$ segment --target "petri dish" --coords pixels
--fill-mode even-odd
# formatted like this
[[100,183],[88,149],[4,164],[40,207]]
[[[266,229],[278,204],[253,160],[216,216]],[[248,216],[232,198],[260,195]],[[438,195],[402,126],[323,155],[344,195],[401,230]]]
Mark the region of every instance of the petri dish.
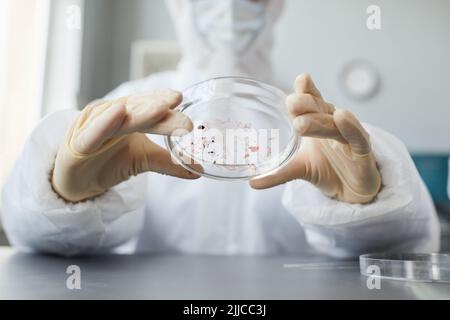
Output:
[[175,110],[184,113],[194,122],[194,128],[192,132],[182,135],[178,133],[166,137],[166,144],[176,162],[192,172],[209,178],[221,180],[248,180],[272,173],[285,165],[291,158],[297,150],[300,139],[293,127],[285,106],[286,94],[281,90],[268,84],[252,79],[240,77],[221,77],[204,81],[189,88],[183,92],[183,101]]
[[366,276],[378,276],[381,278],[399,280],[421,282],[450,282],[450,254],[428,253],[377,253],[373,254],[367,254],[361,255],[359,259],[360,263],[360,273]]

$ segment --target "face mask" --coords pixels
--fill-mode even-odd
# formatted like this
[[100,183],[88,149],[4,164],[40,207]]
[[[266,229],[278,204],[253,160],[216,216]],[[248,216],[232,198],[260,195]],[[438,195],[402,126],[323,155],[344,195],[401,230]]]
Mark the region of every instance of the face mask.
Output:
[[192,0],[192,11],[195,28],[198,33],[204,40],[212,50],[225,49],[233,51],[237,53],[241,53],[247,50],[262,31],[266,22],[266,0],[253,1],[251,0]]

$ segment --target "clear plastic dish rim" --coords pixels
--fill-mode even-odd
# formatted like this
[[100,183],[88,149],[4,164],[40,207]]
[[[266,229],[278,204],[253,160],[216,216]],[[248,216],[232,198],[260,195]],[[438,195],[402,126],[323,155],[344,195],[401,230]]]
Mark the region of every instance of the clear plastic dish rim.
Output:
[[[410,269],[412,264],[417,269],[425,266],[430,268],[429,272],[433,272],[432,268],[437,268],[445,270],[450,270],[450,253],[413,253],[407,252],[405,253],[394,253],[390,254],[386,253],[372,253],[359,255],[360,273],[365,276],[376,277],[376,275],[368,273],[365,267],[372,265],[378,266],[381,264],[397,264],[405,270]],[[414,282],[437,282],[448,283],[450,282],[450,278],[436,279],[432,277],[427,279],[423,278],[416,278],[400,277],[388,274],[379,274],[379,278],[384,279],[396,280]],[[432,260],[444,260],[449,261],[448,263],[442,263]],[[408,259],[400,259],[399,256],[408,256]],[[423,259],[428,258],[430,259]]]
[[[254,176],[240,177],[230,177],[218,176],[198,171],[185,164],[181,158],[173,151],[173,145],[170,135],[165,137],[165,143],[167,148],[170,152],[173,159],[185,169],[197,175],[209,178],[214,180],[227,181],[246,181],[261,178],[270,175],[284,167],[291,159],[298,150],[300,141],[301,139],[291,124],[290,126],[291,130],[291,135],[287,144],[286,148],[281,151],[278,156],[281,156],[285,153],[287,148],[291,148],[280,162],[280,165],[272,170]],[[247,77],[235,76],[223,76],[208,79],[197,83],[187,88],[182,92],[184,98],[184,93],[194,88],[210,81],[231,80],[242,80],[250,83],[254,83],[283,97],[286,97],[286,93],[274,86],[262,81]],[[188,108],[194,105],[193,103],[185,103],[184,101],[174,110],[183,113]],[[291,123],[288,117],[283,114],[288,123]],[[230,166],[225,164],[216,164],[216,166]],[[248,166],[246,165],[234,165],[237,166]]]

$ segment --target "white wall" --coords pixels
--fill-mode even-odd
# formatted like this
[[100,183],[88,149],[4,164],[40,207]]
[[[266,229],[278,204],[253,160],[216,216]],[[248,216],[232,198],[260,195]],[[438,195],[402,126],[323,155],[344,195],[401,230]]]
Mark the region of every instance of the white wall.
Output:
[[[450,152],[450,43],[449,39],[450,23],[450,1],[446,0],[306,0],[287,0],[286,9],[277,29],[278,41],[274,56],[281,87],[289,86],[298,73],[310,72],[328,100],[352,110],[362,119],[391,131],[405,141],[412,151]],[[96,31],[97,41],[103,42],[96,55],[94,50],[88,53],[96,58],[96,74],[88,96],[103,95],[107,90],[128,79],[129,71],[129,52],[132,41],[138,39],[174,39],[174,32],[163,0],[98,0],[89,2],[102,2],[107,8],[99,13],[104,25],[111,24],[111,33],[105,31],[105,37]],[[345,64],[355,58],[364,59],[375,65],[381,75],[382,85],[379,95],[365,102],[351,101],[341,91],[338,80],[339,73]],[[369,31],[366,27],[366,7],[371,4],[380,5],[382,12],[382,31]],[[99,85],[100,78],[105,80]],[[87,74],[93,72],[91,67]]]
[[116,86],[129,77],[129,72],[130,50],[132,42],[137,39],[141,40],[144,39],[170,40],[175,39],[175,34],[164,0],[112,0],[115,20],[113,27],[114,40],[113,49],[113,63],[114,61],[113,82]]
[[[100,98],[110,91],[113,86],[112,81],[112,73],[115,67],[112,62],[113,48],[113,34],[112,30],[113,20],[112,0],[87,0],[85,3],[83,39],[83,49],[80,88],[79,101],[79,105],[83,106],[92,100]],[[123,63],[128,64],[125,60]]]
[[[49,32],[48,37],[45,79],[41,116],[59,110],[69,108],[76,108],[78,104],[77,94],[80,86],[81,69],[80,65],[82,54],[82,33],[80,28],[82,24],[82,13],[84,4],[84,0],[59,0],[57,1],[51,1],[50,20],[48,28]],[[73,20],[68,20],[69,12],[73,15],[78,13],[77,17]],[[79,23],[78,28],[68,23]],[[77,12],[73,11],[73,8],[79,8]]]
[[[290,0],[287,4],[284,16],[278,28],[279,41],[275,56],[280,77],[285,81],[293,78],[297,73],[307,71],[316,79],[325,96],[331,101],[352,110],[362,119],[387,129],[401,138],[412,151],[433,151],[450,152],[450,1],[446,0],[374,0],[322,0],[318,1]],[[354,58],[363,58],[373,63],[379,70],[382,80],[382,86],[378,95],[365,103],[351,101],[341,92],[338,83],[338,74],[345,63]],[[382,31],[370,31],[365,27],[366,9],[369,4],[378,4],[382,9]]]

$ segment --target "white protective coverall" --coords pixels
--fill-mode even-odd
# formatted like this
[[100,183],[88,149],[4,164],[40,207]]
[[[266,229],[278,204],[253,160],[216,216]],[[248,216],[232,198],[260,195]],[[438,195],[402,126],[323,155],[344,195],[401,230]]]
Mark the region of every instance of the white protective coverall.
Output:
[[[369,125],[363,125],[370,134],[373,150],[382,178],[382,189],[374,201],[368,204],[349,204],[329,198],[310,183],[300,180],[266,190],[253,190],[247,182],[223,182],[202,178],[193,182],[153,173],[143,174],[118,185],[99,197],[82,203],[68,204],[58,197],[51,188],[50,177],[58,147],[79,111],[67,110],[49,115],[39,123],[30,136],[3,189],[4,225],[9,239],[14,246],[25,251],[47,252],[65,255],[111,252],[125,253],[146,252],[174,252],[204,254],[303,254],[318,252],[341,258],[377,251],[430,252],[439,250],[439,225],[432,201],[403,143],[390,134]],[[206,19],[211,12],[203,12],[201,1],[169,0],[169,7],[175,23],[184,57],[176,71],[156,74],[144,79],[124,84],[107,96],[111,98],[154,89],[167,88],[182,90],[193,83],[218,75],[245,75],[272,82],[270,57],[273,24],[281,12],[282,1],[267,1],[264,24],[252,39],[241,53],[236,46],[224,46],[219,50],[214,49],[196,24],[202,21],[193,19],[199,12]],[[162,141],[161,137],[151,137],[156,142]]]

